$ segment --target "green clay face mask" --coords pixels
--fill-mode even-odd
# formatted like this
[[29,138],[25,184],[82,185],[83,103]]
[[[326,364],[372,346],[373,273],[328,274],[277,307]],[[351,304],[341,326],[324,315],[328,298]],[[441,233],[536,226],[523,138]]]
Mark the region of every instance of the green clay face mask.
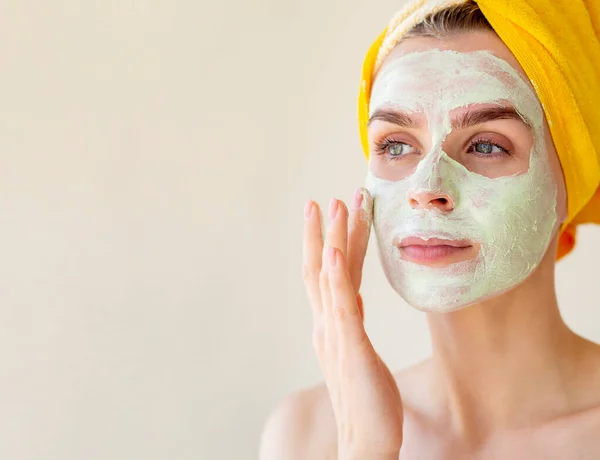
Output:
[[[424,52],[406,54],[385,65],[374,84],[370,106],[371,116],[376,109],[383,107],[422,114],[427,122],[431,148],[423,153],[415,169],[407,177],[394,181],[376,177],[369,168],[366,185],[374,199],[373,221],[381,262],[388,280],[394,289],[412,306],[427,311],[453,311],[510,290],[526,279],[539,264],[548,248],[557,223],[557,189],[548,161],[543,132],[543,111],[534,91],[510,64],[486,51],[463,53],[452,51],[429,50]],[[507,105],[513,106],[534,132],[528,170],[514,175],[491,178],[470,171],[443,151],[442,143],[451,130],[450,110],[477,104]],[[407,237],[417,237],[422,239],[469,240],[479,246],[476,256],[468,260],[437,267],[414,263],[401,258],[398,242]],[[452,197],[453,209],[449,211],[434,209],[415,209],[409,202],[409,195],[428,192]]]

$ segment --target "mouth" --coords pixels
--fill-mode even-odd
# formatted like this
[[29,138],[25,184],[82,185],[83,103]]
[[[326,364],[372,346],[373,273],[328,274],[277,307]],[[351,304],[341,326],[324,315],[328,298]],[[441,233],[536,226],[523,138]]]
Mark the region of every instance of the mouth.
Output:
[[435,266],[444,266],[473,258],[477,252],[475,245],[470,240],[464,240],[436,238],[413,237],[403,238],[396,246],[399,250],[401,259],[422,265]]

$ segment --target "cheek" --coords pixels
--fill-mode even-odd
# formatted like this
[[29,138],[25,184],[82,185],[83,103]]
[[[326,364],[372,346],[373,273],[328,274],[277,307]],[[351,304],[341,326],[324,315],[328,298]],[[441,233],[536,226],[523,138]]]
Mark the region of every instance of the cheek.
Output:
[[561,165],[548,128],[545,122],[544,127],[545,144],[547,147],[547,154],[557,192],[557,203],[556,210],[558,221],[561,223],[565,221],[567,217],[567,192]]
[[477,195],[471,197],[471,205],[473,209],[480,209],[485,208],[494,197],[495,193],[490,189],[481,189]]
[[567,217],[567,197],[566,190],[563,177],[562,176],[562,170],[559,175],[554,177],[556,181],[559,185],[557,187],[557,208],[556,210],[558,219],[561,224],[566,221]]

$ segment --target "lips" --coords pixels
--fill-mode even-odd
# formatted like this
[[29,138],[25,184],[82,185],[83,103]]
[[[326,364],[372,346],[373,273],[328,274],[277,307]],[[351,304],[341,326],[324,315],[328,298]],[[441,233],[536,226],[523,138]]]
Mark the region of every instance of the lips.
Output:
[[401,258],[416,263],[426,265],[446,265],[471,258],[474,254],[474,247],[471,241],[453,239],[413,237],[403,238],[397,245],[400,251]]
[[425,239],[420,237],[408,237],[401,240],[398,246],[401,248],[405,247],[414,246],[425,246],[429,247],[434,246],[448,246],[458,248],[462,248],[472,246],[471,242],[468,240],[455,240],[451,239],[429,238]]

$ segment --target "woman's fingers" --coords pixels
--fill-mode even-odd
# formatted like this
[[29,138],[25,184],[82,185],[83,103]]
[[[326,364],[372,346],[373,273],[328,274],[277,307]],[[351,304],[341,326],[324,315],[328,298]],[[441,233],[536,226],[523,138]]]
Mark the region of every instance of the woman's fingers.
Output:
[[323,327],[324,335],[325,353],[335,355],[337,352],[337,334],[333,309],[332,306],[332,297],[330,283],[330,277],[331,273],[330,268],[336,250],[340,251],[345,255],[347,250],[348,240],[348,211],[346,206],[342,201],[332,198],[329,207],[329,224],[326,232],[325,243],[323,248],[322,259],[320,290],[323,309]]
[[[306,205],[305,212],[303,262],[303,276],[314,316],[313,343],[319,355],[334,357],[339,346],[337,322],[331,283],[331,277],[337,260],[341,257],[345,273],[343,277],[347,283],[342,286],[339,275],[335,278],[338,303],[342,301],[341,290],[345,289],[343,301],[351,303],[345,308],[362,319],[362,312],[357,300],[357,293],[353,287],[346,259],[349,248],[355,243],[349,245],[348,219],[349,215],[346,205],[337,199],[331,199],[328,211],[328,226],[324,239],[321,227],[321,219],[318,205],[310,200]],[[352,227],[356,230],[350,233],[360,247],[351,250],[361,268],[363,260],[357,260],[364,257],[369,230],[364,210],[354,210]]]
[[[342,201],[332,198],[329,205],[329,222],[325,240],[325,246],[330,247],[338,248],[346,255],[348,243],[348,210],[346,206]],[[323,257],[325,257],[326,253],[323,253]]]
[[340,454],[363,458],[372,458],[361,454],[367,451],[378,450],[382,455],[398,458],[402,440],[402,405],[397,387],[391,388],[393,377],[374,350],[364,328],[362,318],[362,300],[358,292],[370,226],[371,204],[370,196],[362,190],[362,199],[357,198],[355,207],[348,222],[348,211],[343,202],[333,199],[329,208],[328,228],[324,239],[318,205],[310,200],[305,209],[303,276],[314,314],[313,342],[328,391],[337,425],[338,447]]
[[356,296],[357,305],[362,319],[364,320],[364,310],[362,297],[359,292]]
[[322,309],[322,315],[319,322],[315,322],[315,341],[322,339],[321,351],[326,358],[335,361],[338,352],[337,347],[338,338],[332,306],[332,299],[330,283],[330,266],[334,249],[342,250],[345,254],[347,246],[347,230],[348,212],[344,203],[332,197],[330,202],[328,214],[328,227],[326,233],[322,254],[322,262],[320,278],[320,290]]
[[303,262],[302,273],[310,304],[314,314],[318,314],[322,311],[322,306],[319,281],[322,265],[323,236],[322,235],[320,210],[317,204],[312,201],[308,201],[305,206],[304,213],[305,219],[304,223],[303,246]]
[[368,339],[363,325],[362,316],[357,301],[357,295],[354,290],[348,269],[347,261],[342,252],[335,248],[330,248],[328,252],[328,274],[331,299],[331,308],[338,336],[338,345],[341,353],[352,350],[357,350],[368,343]]
[[355,293],[358,293],[362,278],[363,265],[369,239],[372,217],[372,210],[373,200],[367,189],[360,188],[354,193],[352,209],[350,213],[348,225],[348,243],[347,258],[351,281],[354,288]]

